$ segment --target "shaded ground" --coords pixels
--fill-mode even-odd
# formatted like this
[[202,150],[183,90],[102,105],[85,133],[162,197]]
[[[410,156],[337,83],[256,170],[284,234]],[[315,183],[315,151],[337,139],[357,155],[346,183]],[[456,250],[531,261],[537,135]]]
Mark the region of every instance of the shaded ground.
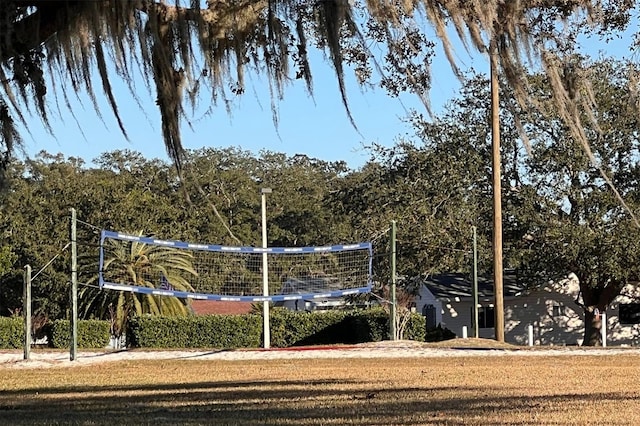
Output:
[[516,351],[489,350],[455,350],[461,356],[389,358],[340,358],[271,359],[230,361],[207,358],[148,360],[129,359],[116,362],[56,368],[3,369],[0,374],[0,424],[205,424],[228,425],[343,425],[483,424],[500,425],[529,424],[582,425],[594,422],[601,424],[640,424],[640,356],[636,354],[573,356],[569,350],[558,356],[483,356],[490,353],[520,353]]

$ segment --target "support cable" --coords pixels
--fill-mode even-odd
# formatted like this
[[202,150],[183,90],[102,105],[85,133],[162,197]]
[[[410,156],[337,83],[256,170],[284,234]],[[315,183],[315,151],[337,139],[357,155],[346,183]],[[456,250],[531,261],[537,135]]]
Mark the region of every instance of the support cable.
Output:
[[51,259],[32,277],[32,281],[52,263],[72,244],[69,242]]

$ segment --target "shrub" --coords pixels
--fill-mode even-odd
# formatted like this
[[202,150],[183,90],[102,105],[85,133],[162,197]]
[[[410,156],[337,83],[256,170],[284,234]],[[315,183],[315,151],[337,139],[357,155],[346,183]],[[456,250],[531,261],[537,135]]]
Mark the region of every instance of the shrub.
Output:
[[430,342],[435,342],[448,340],[456,338],[456,334],[447,328],[443,328],[439,323],[437,326],[427,330],[425,336],[425,341]]
[[355,325],[358,336],[358,342],[375,342],[389,339],[389,334],[390,330],[389,323],[389,314],[382,308],[374,308],[360,311],[355,316]]
[[404,338],[409,340],[420,341],[426,341],[426,319],[423,315],[413,312],[415,313],[411,313],[410,317],[405,329],[405,334]]
[[311,345],[345,343],[355,343],[359,341],[357,332],[354,326],[354,315],[349,311],[306,312],[300,311],[293,311],[282,308],[276,308],[271,311],[270,319],[271,331],[271,346],[276,347],[285,347]]
[[[127,333],[129,347],[163,348],[221,348],[230,349],[262,346],[262,315],[249,314],[228,316],[216,315],[177,317],[145,316],[132,318]],[[270,311],[271,347],[286,347],[306,345],[335,344],[341,343],[348,344],[383,340],[388,338],[389,330],[388,316],[383,309],[372,309],[351,311],[305,312],[292,311],[282,308],[275,308]],[[425,337],[425,320],[420,314],[412,314],[406,333],[406,338],[423,341]]]
[[127,345],[131,347],[166,348],[227,348],[260,347],[262,328],[262,321],[259,315],[249,314],[247,315],[215,315],[176,317],[148,316],[136,317],[130,321],[127,336],[128,340]]
[[24,339],[24,320],[20,317],[0,317],[0,349],[10,349],[23,347]]
[[[79,320],[77,326],[78,341],[77,344],[79,348],[104,348],[108,345],[110,337],[110,322],[99,320]],[[61,348],[70,347],[71,342],[70,329],[70,320],[55,320],[51,326],[49,340],[51,346],[55,348]]]

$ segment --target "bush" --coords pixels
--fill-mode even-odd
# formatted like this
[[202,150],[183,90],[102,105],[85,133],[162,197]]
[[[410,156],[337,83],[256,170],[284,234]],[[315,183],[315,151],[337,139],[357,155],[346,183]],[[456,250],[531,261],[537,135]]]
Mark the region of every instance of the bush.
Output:
[[439,323],[438,326],[430,329],[426,330],[425,339],[426,342],[435,342],[449,340],[456,338],[456,334],[447,328],[443,328]]
[[423,315],[413,312],[411,315],[405,329],[404,334],[404,338],[410,340],[426,342],[426,319]]
[[358,330],[358,317],[363,311],[344,311],[338,310],[323,312],[311,312],[293,311],[282,308],[277,308],[272,310],[270,317],[271,331],[271,342],[273,347],[285,347],[341,343],[346,344],[359,343],[367,340],[368,333],[364,333]]
[[[99,320],[79,320],[77,326],[78,341],[76,345],[80,348],[103,348],[107,347],[110,337],[110,322]],[[65,348],[70,347],[71,342],[70,329],[70,320],[56,320],[51,325],[49,339],[50,345],[55,348]]]
[[24,320],[20,317],[0,317],[0,349],[14,349],[23,347],[24,341]]
[[[143,316],[132,319],[127,333],[129,347],[161,348],[211,348],[226,349],[260,347],[263,341],[261,315],[250,314],[229,316],[215,315],[176,317]],[[389,330],[388,314],[382,309],[372,309],[351,311],[305,312],[293,311],[282,308],[275,308],[270,311],[270,324],[271,346],[278,348],[307,345],[336,344],[349,344],[383,340],[388,338]],[[424,317],[413,313],[405,334],[408,339],[424,341],[425,333]]]
[[358,342],[375,342],[389,339],[390,326],[389,325],[389,315],[383,308],[374,308],[360,311],[355,316],[355,327],[358,337]]
[[259,347],[261,342],[262,322],[260,315],[247,314],[249,315],[214,315],[179,317],[146,316],[133,318],[130,322],[127,334],[128,341],[127,345],[131,347],[162,348],[226,348]]

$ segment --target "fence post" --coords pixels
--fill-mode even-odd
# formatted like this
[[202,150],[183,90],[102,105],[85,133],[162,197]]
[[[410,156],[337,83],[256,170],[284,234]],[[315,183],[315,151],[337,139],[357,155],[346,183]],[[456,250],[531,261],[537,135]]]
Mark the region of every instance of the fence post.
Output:
[[601,335],[602,345],[603,347],[607,347],[607,317],[605,312],[603,312],[599,315],[601,315]]
[[478,291],[478,262],[477,239],[477,230],[476,226],[472,226],[473,236],[473,289],[472,293],[473,299],[473,307],[472,311],[473,315],[473,319],[474,337],[479,339],[479,328]]
[[534,345],[533,334],[533,325],[529,324],[531,325],[528,325],[528,346],[532,346]]
[[24,278],[23,297],[24,329],[24,349],[23,360],[29,360],[32,341],[31,331],[32,327],[31,319],[32,315],[31,310],[31,266],[26,264]]

